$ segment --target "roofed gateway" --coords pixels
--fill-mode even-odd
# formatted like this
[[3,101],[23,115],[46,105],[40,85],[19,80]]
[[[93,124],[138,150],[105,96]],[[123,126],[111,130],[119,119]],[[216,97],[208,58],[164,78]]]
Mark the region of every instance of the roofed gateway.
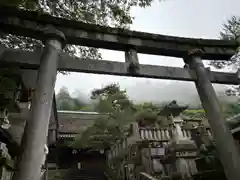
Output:
[[[33,52],[19,51],[1,46],[0,51],[1,77],[7,78],[11,74],[16,74],[18,78],[12,78],[16,81],[14,89],[2,93],[1,100],[3,111],[4,122],[7,122],[6,118],[8,114],[6,109],[10,110],[19,105],[19,99],[26,104],[30,103],[30,107],[12,109],[25,110],[25,116],[30,119],[26,124],[22,137],[22,149],[18,163],[17,170],[8,164],[9,169],[15,170],[14,179],[19,180],[39,180],[41,176],[40,169],[44,161],[45,146],[47,142],[57,141],[56,134],[62,124],[57,124],[56,128],[51,128],[50,117],[52,116],[57,120],[56,106],[54,98],[54,87],[58,70],[127,76],[190,81],[194,81],[212,131],[201,126],[194,129],[198,136],[193,140],[188,129],[182,129],[184,121],[179,115],[184,108],[176,107],[175,101],[161,113],[171,121],[171,126],[167,128],[153,129],[139,128],[137,123],[132,124],[132,136],[119,141],[106,153],[109,171],[127,175],[126,179],[140,179],[140,174],[156,172],[161,172],[157,168],[164,165],[171,178],[183,179],[187,177],[193,177],[197,174],[194,159],[197,155],[197,149],[201,149],[205,152],[206,148],[216,147],[227,180],[238,180],[240,176],[240,162],[239,153],[231,133],[225,122],[216,94],[211,83],[239,84],[238,74],[228,73],[211,72],[204,67],[201,59],[216,60],[227,60],[235,53],[239,43],[232,41],[196,39],[159,35],[91,25],[35,12],[0,6],[0,28],[3,32],[21,36],[34,38],[43,42],[45,46],[43,49]],[[83,61],[62,52],[62,50],[66,44],[71,44],[124,51],[126,56],[125,63],[90,60]],[[170,56],[182,58],[185,64],[185,68],[175,68],[147,65],[140,65],[138,61],[138,53]],[[102,162],[103,156],[93,155],[88,154],[90,159],[98,156],[99,160],[96,167],[86,163],[86,167],[92,171],[103,166]],[[124,160],[125,164],[117,164],[112,159],[116,158]],[[18,67],[18,71],[10,72],[11,67]],[[139,157],[142,157],[143,164],[139,162]],[[8,149],[3,145],[4,153]],[[146,143],[145,138],[152,141]],[[82,175],[89,172],[81,171]],[[15,143],[9,142],[12,146]],[[127,152],[122,150],[127,148]]]

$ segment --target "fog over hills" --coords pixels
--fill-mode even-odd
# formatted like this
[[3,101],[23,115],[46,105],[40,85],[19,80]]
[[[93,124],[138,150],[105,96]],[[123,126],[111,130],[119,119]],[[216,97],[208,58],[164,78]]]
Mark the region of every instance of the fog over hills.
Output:
[[[175,81],[173,82],[164,84],[158,83],[157,82],[153,84],[151,83],[147,84],[145,83],[141,84],[137,84],[134,86],[129,88],[128,93],[131,98],[137,101],[150,101],[154,103],[164,102],[168,102],[172,100],[176,100],[180,104],[184,104],[192,106],[197,106],[200,104],[200,100],[196,89],[194,83],[190,82],[185,82]],[[214,85],[214,87],[220,99],[220,101],[228,102],[232,102],[237,101],[237,97],[230,97],[225,95],[225,90],[226,92],[227,87],[223,85]]]
[[[182,105],[187,105],[194,108],[201,105],[196,88],[195,87],[194,83],[190,82],[173,81],[164,83],[160,81],[148,80],[144,81],[137,81],[133,84],[126,87],[123,87],[120,82],[120,87],[127,90],[127,93],[130,99],[137,103],[148,102],[152,102],[155,104],[160,104],[172,101],[173,100],[177,100],[178,103]],[[213,85],[221,102],[236,102],[238,98],[226,96],[225,92],[228,86],[222,85]],[[87,103],[91,103],[90,96],[90,91],[88,94],[83,92],[76,91],[73,94],[73,96],[77,97]]]
[[[70,77],[74,80],[68,79],[68,81],[66,75],[65,77],[69,84],[77,82],[78,80],[84,82],[72,95],[76,96],[85,101],[86,102],[90,103],[90,97],[91,91],[95,88],[100,88],[112,83],[118,83],[122,89],[126,89],[128,95],[130,99],[138,103],[145,102],[152,102],[156,104],[160,104],[168,102],[175,100],[180,104],[187,105],[193,107],[198,107],[201,105],[195,85],[193,82],[170,80],[152,79],[142,78],[126,77],[105,75],[83,74],[79,73],[76,77],[72,76]],[[237,97],[230,97],[226,96],[225,91],[229,86],[217,84],[214,84],[214,87],[221,101],[226,102],[232,102],[237,101]],[[166,58],[160,59],[157,58],[153,64],[176,67],[183,67],[184,63],[178,59],[164,59]],[[237,70],[230,66],[223,69],[217,69],[211,66],[211,71],[232,72],[233,74]],[[149,57],[152,61],[154,56],[141,55],[143,61],[142,64],[148,64]],[[209,67],[209,61],[204,61],[205,67]],[[114,54],[111,55],[114,56]]]
[[[204,0],[193,1],[185,0],[180,1],[169,1],[163,2],[155,1],[151,7],[145,8],[135,8],[130,12],[134,19],[130,29],[144,32],[168,35],[179,36],[183,37],[219,39],[219,33],[222,29],[222,24],[233,15],[240,16],[239,6],[240,0],[224,1],[220,1],[214,0],[210,1]],[[128,94],[131,99],[137,102],[151,101],[159,104],[163,102],[175,100],[182,104],[187,104],[193,106],[197,106],[200,104],[197,92],[193,83],[191,83],[172,81],[168,82],[160,80],[137,80],[129,77],[125,79],[124,78],[98,75],[98,76],[89,74],[85,75],[75,73],[75,75],[63,76],[59,75],[58,78],[56,92],[63,86],[67,86],[72,95],[77,96],[82,100],[89,103],[90,101],[90,93],[93,88],[101,88],[101,85],[106,85],[113,82],[119,82],[121,88],[126,89]],[[142,54],[139,53],[139,62],[142,64],[146,64],[166,66],[183,67],[184,64],[182,59],[164,57]],[[104,60],[109,60],[113,61],[124,62],[124,53],[119,51],[111,51],[109,50],[102,54]],[[237,97],[227,97],[223,94],[227,86],[219,85],[214,85],[222,101],[236,101]],[[209,6],[209,4],[214,5],[214,9]]]

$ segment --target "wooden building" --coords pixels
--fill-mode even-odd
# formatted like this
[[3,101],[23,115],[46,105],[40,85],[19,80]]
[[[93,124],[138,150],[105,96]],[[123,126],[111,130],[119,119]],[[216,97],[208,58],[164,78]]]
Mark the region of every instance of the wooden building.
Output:
[[95,150],[90,148],[83,149],[79,148],[73,148],[70,144],[75,138],[85,131],[88,127],[92,126],[97,118],[103,115],[96,112],[70,111],[58,111],[58,140],[55,146],[49,147],[48,162],[48,175],[50,179],[54,177],[56,172],[61,173],[60,178],[72,179],[79,178],[87,179],[91,178],[102,179],[104,180],[106,177],[104,173],[106,170],[106,159],[104,151]]

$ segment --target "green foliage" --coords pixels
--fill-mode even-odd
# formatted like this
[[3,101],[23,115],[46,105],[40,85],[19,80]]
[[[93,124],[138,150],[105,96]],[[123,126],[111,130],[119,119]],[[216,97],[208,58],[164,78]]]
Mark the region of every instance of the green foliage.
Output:
[[19,68],[15,67],[9,67],[11,68],[3,69],[1,70],[0,75],[0,94],[7,94],[9,92],[13,92],[17,91],[17,76],[19,80],[19,78],[18,71],[19,73]]
[[[129,124],[133,122],[137,121],[140,126],[154,126],[157,124],[160,126],[168,126],[169,121],[162,117],[158,116],[159,111],[160,113],[160,108],[150,102],[141,104],[134,104],[128,97],[125,90],[121,90],[120,86],[117,84],[110,84],[100,89],[96,89],[92,91],[92,100],[96,103],[89,104],[85,104],[81,99],[77,98],[72,98],[66,88],[62,88],[56,98],[57,102],[58,109],[65,110],[77,110],[96,111],[103,115],[95,121],[94,125],[88,128],[72,142],[69,145],[73,147],[80,148],[85,148],[104,149],[108,147],[112,144],[116,142],[116,140],[124,138],[129,132]],[[238,103],[232,104],[222,104],[222,109],[226,118],[236,114],[240,113],[240,106]],[[191,118],[201,118],[205,117],[205,113],[203,109],[187,109],[182,114]],[[161,105],[163,106],[167,104],[166,103]]]
[[[238,16],[233,16],[222,25],[222,30],[220,33],[220,38],[224,40],[232,40],[240,42],[240,17]],[[239,49],[238,49],[234,56],[229,60],[231,61],[211,61],[210,65],[212,65],[215,67],[220,69],[229,66],[231,66],[239,68],[240,63],[240,58]],[[233,86],[233,91],[239,91],[239,86]]]
[[16,92],[18,92],[20,87],[19,86],[21,83],[20,77],[18,74],[18,68],[9,68],[7,69],[2,69],[0,73],[0,108],[8,108],[8,111],[14,112],[17,111],[18,113],[18,109],[15,105],[17,99],[15,98],[19,98],[19,94]]
[[[240,17],[236,16],[233,16],[223,24],[222,29],[222,30],[220,33],[220,38],[226,40],[232,40],[239,41],[240,35]],[[211,64],[212,65],[217,68],[223,68],[230,65],[233,65],[237,67],[239,66],[239,52],[235,52],[237,53],[231,58],[231,61],[212,61]]]
[[159,119],[158,114],[159,110],[156,106],[151,103],[142,103],[144,104],[136,105],[135,104],[135,109],[137,110],[133,117],[134,117],[134,121],[135,119],[139,124],[141,126],[148,126],[155,125],[155,124]]
[[[225,118],[229,118],[230,117],[240,113],[240,104],[238,103],[230,103],[226,104],[221,104],[222,111],[224,115]],[[203,118],[205,117],[205,113],[204,109],[188,109],[184,111],[183,114],[184,115],[191,118]]]
[[78,98],[75,98],[71,97],[69,93],[67,88],[63,87],[60,90],[60,91],[56,96],[57,109],[60,110],[76,111],[86,109],[90,109],[90,106],[88,106]]
[[8,77],[4,77],[0,76],[0,94],[5,94],[11,92],[15,92],[17,89],[18,88],[17,85],[16,81],[12,78]]
[[226,118],[233,116],[240,113],[240,104],[239,103],[235,103],[233,104],[227,104],[225,107],[224,114]]
[[134,110],[133,107],[133,103],[129,100],[125,90],[120,90],[120,88],[118,84],[111,84],[101,89],[97,89],[93,90],[91,98],[98,101],[98,103],[96,107],[96,111],[103,113],[107,113],[114,112],[118,113],[122,111],[126,112]]
[[93,104],[89,104],[87,105],[80,106],[82,107],[78,110],[89,112],[90,112],[94,111],[94,107]]
[[184,115],[191,118],[201,118],[205,117],[205,113],[204,109],[188,109],[184,111],[183,114]]
[[90,127],[85,131],[80,135],[82,136],[77,137],[75,141],[71,144],[71,146],[81,148],[90,148],[99,149],[104,149],[108,147],[112,144],[118,139],[119,139],[123,138],[123,134],[116,122],[112,119],[113,121],[107,119],[101,118],[99,118],[95,123],[94,125]]
[[234,16],[232,16],[227,22],[223,24],[223,29],[220,33],[221,38],[227,40],[238,40],[240,36],[240,17]]
[[116,140],[124,138],[128,134],[129,128],[129,124],[135,121],[141,122],[143,126],[154,124],[157,120],[157,113],[158,109],[151,103],[147,103],[135,105],[128,97],[125,90],[121,90],[118,84],[111,84],[99,89],[95,89],[92,93],[92,98],[98,102],[95,107],[95,111],[105,114],[97,119],[92,127],[89,128],[80,135],[71,145],[75,147],[82,148],[89,147],[97,149],[107,148],[112,144],[116,142]]
[[72,146],[85,147],[91,147],[97,149],[105,148],[117,140],[123,138],[125,131],[127,132],[126,125],[133,121],[132,117],[135,111],[133,107],[133,103],[129,100],[126,94],[126,91],[120,90],[120,86],[116,84],[112,84],[100,89],[95,89],[92,93],[92,97],[90,97],[98,102],[95,107],[95,111],[96,111],[106,115],[102,116],[95,121],[94,125],[83,132],[81,136],[76,139]]
[[[61,1],[59,0],[12,0],[8,1],[6,0],[2,0],[0,4],[9,5],[23,8],[25,9],[38,11],[41,13],[46,13],[54,16],[66,18],[88,23],[123,28],[129,28],[129,25],[132,24],[133,17],[130,14],[130,9],[137,6],[144,8],[150,6],[153,0],[103,0],[100,1],[96,0],[70,0],[72,1],[66,0]],[[0,37],[0,42],[4,44],[8,47],[18,48],[26,50],[33,50],[37,47],[41,47],[42,43],[33,39],[24,37],[20,37],[7,34],[2,34]],[[82,57],[101,59],[101,55],[96,48],[88,47],[71,46],[67,46],[64,50],[73,55],[78,55]]]

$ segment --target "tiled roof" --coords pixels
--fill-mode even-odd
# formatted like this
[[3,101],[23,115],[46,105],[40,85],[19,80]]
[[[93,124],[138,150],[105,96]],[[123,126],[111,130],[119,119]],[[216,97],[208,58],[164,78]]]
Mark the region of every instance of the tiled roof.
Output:
[[61,114],[85,114],[96,115],[100,114],[97,112],[93,112],[79,111],[70,111],[62,110],[58,110],[58,113]]
[[77,134],[82,132],[87,128],[91,126],[92,126],[96,119],[103,115],[93,112],[81,112],[63,111],[58,111],[59,127],[59,132],[62,133],[75,133]]

